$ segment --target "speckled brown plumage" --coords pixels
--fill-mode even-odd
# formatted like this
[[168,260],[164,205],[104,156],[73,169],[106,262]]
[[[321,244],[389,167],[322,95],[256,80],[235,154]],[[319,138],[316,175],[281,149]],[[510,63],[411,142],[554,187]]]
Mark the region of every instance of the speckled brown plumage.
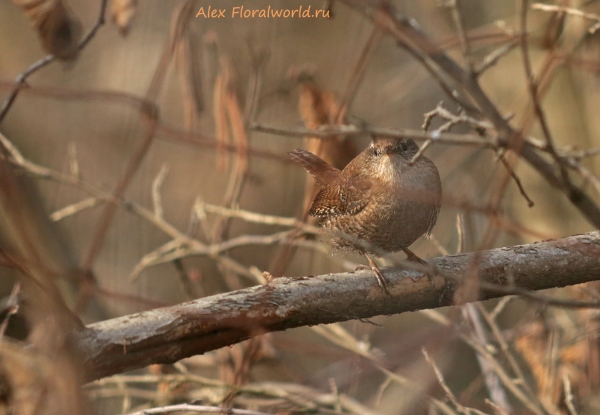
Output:
[[[411,140],[379,138],[373,140],[372,144],[355,158],[341,171],[331,166],[312,153],[299,149],[287,154],[305,168],[322,187],[314,199],[308,214],[325,218],[324,227],[331,231],[333,244],[338,249],[355,251],[366,254],[372,267],[374,263],[368,255],[378,251],[393,252],[404,250],[411,255],[407,248],[422,235],[430,233],[436,222],[441,205],[442,191],[438,170],[431,160],[422,156],[411,166],[410,161],[418,151],[418,146]],[[347,238],[340,237],[339,232],[373,245],[375,250],[360,246]]]

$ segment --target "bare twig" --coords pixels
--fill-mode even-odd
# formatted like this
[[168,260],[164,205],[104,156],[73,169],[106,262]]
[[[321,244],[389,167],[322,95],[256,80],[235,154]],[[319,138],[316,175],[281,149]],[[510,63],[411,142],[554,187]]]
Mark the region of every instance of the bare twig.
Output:
[[[555,166],[547,161],[536,151],[537,149],[518,132],[514,130],[492,101],[488,97],[478,84],[476,76],[467,72],[426,36],[412,20],[403,18],[394,8],[391,4],[372,0],[343,0],[343,2],[357,9],[366,16],[372,19],[376,25],[396,39],[400,44],[404,48],[422,63],[431,61],[443,72],[443,76],[448,77],[461,86],[478,108],[474,113],[483,114],[491,121],[497,131],[499,147],[507,147],[512,149],[536,169],[546,180],[550,184],[563,192],[588,220],[596,226],[600,228],[600,207],[581,189],[575,186],[560,175],[556,175]],[[462,106],[468,111],[472,111],[473,105]],[[428,70],[432,71],[432,65],[424,65]],[[439,80],[440,75],[436,72],[435,77]]]
[[446,383],[443,376],[441,372],[429,355],[423,347],[422,353],[427,361],[431,366],[433,370],[440,385],[448,398],[454,405],[460,413],[467,415],[473,414],[482,415],[486,415],[486,414],[476,409],[472,408],[468,408],[460,404],[451,390]]
[[[158,121],[158,113],[154,107],[144,107],[142,114],[147,126],[145,134],[139,143],[128,162],[124,172],[113,191],[113,201],[122,198],[126,190],[145,157],[153,141]],[[167,68],[181,38],[183,32],[190,20],[189,16],[194,6],[193,1],[187,0],[178,10],[173,23],[173,32],[170,43],[164,50],[146,95],[146,101],[154,103],[165,76]],[[96,224],[92,237],[92,241],[82,261],[82,269],[90,270],[95,262],[105,238],[108,229],[116,211],[117,204],[113,202],[106,206]]]
[[191,245],[188,244],[188,240],[181,240],[175,239],[155,250],[145,255],[138,263],[135,267],[130,276],[130,280],[134,281],[145,268],[156,265],[169,262],[191,256],[208,256],[214,259],[218,259],[220,255],[230,250],[235,248],[253,245],[272,245],[276,243],[288,243],[292,244],[295,242],[287,240],[290,230],[269,235],[243,235],[229,239],[223,242],[204,245],[197,242]]
[[429,238],[429,240],[435,247],[440,254],[444,256],[449,255],[449,254],[448,250],[444,247],[437,237],[432,233]]
[[368,39],[354,68],[343,95],[340,101],[338,111],[334,119],[337,124],[342,124],[345,116],[349,111],[366,71],[367,65],[374,50],[380,42],[382,37],[382,33],[378,28],[374,27]]
[[[466,124],[477,130],[482,137],[485,131],[493,129],[493,126],[487,122],[478,120],[472,117],[469,117],[466,113],[462,112],[457,116],[443,107],[443,103],[439,103],[435,109],[425,114],[423,129],[427,130],[433,118],[437,116],[448,121],[444,125],[433,131],[432,135],[437,137],[442,133],[447,132],[452,126],[460,124]],[[527,201],[529,207],[533,207],[534,204],[525,191],[519,178],[510,164],[503,154],[504,149],[499,149],[491,143],[489,147],[492,147],[515,182],[521,194]],[[415,156],[411,159],[411,163],[415,163],[432,140],[428,140],[421,147]]]
[[89,209],[95,207],[104,202],[104,200],[94,197],[90,197],[80,201],[67,206],[56,211],[50,214],[50,220],[57,222],[65,218],[76,214],[84,210]]
[[475,72],[478,76],[482,74],[491,67],[497,64],[500,59],[505,56],[512,50],[519,45],[520,41],[519,39],[509,41],[505,44],[499,47],[484,57],[483,61],[475,68]]
[[527,22],[528,0],[521,0],[521,14],[520,18],[521,24],[521,43],[520,43],[525,71],[527,79],[530,94],[536,116],[538,119],[544,135],[549,153],[553,156],[559,167],[564,182],[567,187],[572,186],[563,161],[556,151],[550,129],[547,122],[546,117],[541,105],[538,89],[538,82],[533,72],[529,52],[528,39],[526,35],[527,31]]
[[504,309],[508,303],[516,298],[517,297],[511,296],[506,296],[502,298],[501,298],[497,305],[489,315],[490,319],[495,320]]
[[[495,339],[498,343],[502,351],[507,358],[512,370],[516,376],[516,379],[532,397],[535,393],[529,388],[524,375],[514,356],[508,347],[508,343],[497,324],[494,318],[485,309],[481,304],[477,304],[477,308],[481,316],[483,316],[486,322],[491,329]],[[506,304],[507,300],[515,297],[503,297],[498,305],[502,304]],[[496,311],[498,307],[495,308],[494,311]]]
[[[517,399],[532,412],[536,414],[547,414],[544,407],[535,394],[529,392],[529,388],[523,391],[520,384],[516,384],[519,379],[513,379],[504,369],[500,363],[484,344],[482,344],[461,331],[458,332],[459,337],[479,355],[483,357],[491,366],[495,374],[497,374],[502,383],[513,395]],[[434,321],[446,327],[454,324],[448,319],[433,310],[426,310],[422,312]]]
[[574,405],[574,399],[573,394],[571,389],[571,385],[569,377],[567,373],[565,373],[563,377],[564,390],[565,398],[565,403],[569,411],[570,415],[578,415]]
[[463,55],[466,60],[469,71],[474,72],[474,64],[472,55],[470,42],[465,30],[463,18],[460,7],[460,0],[449,0],[448,3],[451,10],[453,19],[458,33],[461,44]]
[[[509,412],[512,410],[511,406],[508,401],[505,391],[498,376],[494,373],[492,365],[481,355],[477,353],[477,357],[489,393],[492,400],[495,404]],[[484,347],[488,345],[488,339],[481,320],[481,316],[475,305],[471,304],[464,305],[463,311],[466,316],[466,319],[471,322],[473,329],[473,337],[477,339]]]
[[498,157],[517,186],[521,195],[526,199],[529,208],[534,207],[534,203],[528,195],[525,190],[520,179],[514,170],[509,162],[506,158],[501,150],[496,153]]
[[0,325],[0,338],[4,337],[11,316],[18,312],[20,303],[19,298],[21,287],[20,283],[16,283],[13,287],[10,295],[3,308],[2,312],[6,314]]
[[[0,124],[7,114],[22,88],[26,85],[26,81],[29,76],[56,60],[55,55],[47,55],[47,56],[38,61],[33,64],[20,74],[15,80],[15,86],[14,88],[4,102],[0,111]],[[83,37],[78,46],[79,51],[83,49],[91,40],[95,35],[98,30],[105,22],[105,13],[107,4],[107,0],[101,0],[100,5],[100,10],[99,15],[94,25],[87,34]]]
[[465,240],[464,235],[465,231],[464,226],[464,221],[463,216],[459,213],[457,216],[456,225],[458,238],[457,247],[456,253],[459,254],[463,252],[464,252],[464,248]]
[[[4,136],[0,132],[0,144],[4,145],[11,157],[10,161],[16,165],[24,169],[29,173],[43,178],[52,180],[75,187],[87,193],[97,200],[102,201],[111,201],[122,207],[127,211],[131,212],[143,218],[174,239],[179,244],[183,243],[186,246],[203,250],[205,245],[183,233],[160,217],[158,217],[152,212],[134,203],[126,201],[122,199],[116,199],[108,192],[86,183],[75,177],[58,172],[38,165],[24,158],[15,146]],[[256,276],[245,267],[230,258],[222,257],[217,255],[214,259],[220,264],[255,281]],[[68,207],[68,213],[73,211],[74,207]]]
[[316,130],[312,130],[301,128],[294,129],[263,125],[259,124],[254,124],[250,127],[256,131],[285,136],[298,137],[312,136],[326,139],[341,136],[358,136],[366,134],[370,134],[385,137],[412,139],[422,141],[431,140],[449,144],[475,146],[498,145],[498,142],[494,138],[482,137],[478,135],[470,134],[434,133],[428,133],[423,131],[417,130],[393,128],[380,128],[374,127],[358,128],[352,125],[348,126],[342,125],[331,125],[325,126]]
[[497,405],[493,402],[488,399],[485,399],[485,402],[489,405],[495,410],[498,415],[511,415],[510,413],[506,411],[502,408]]
[[[381,352],[371,347],[367,342],[355,339],[341,324],[335,323],[334,324],[314,326],[312,330],[319,334],[334,344],[340,347],[350,351],[369,360],[374,366],[378,370],[386,376],[386,380],[380,388],[379,392],[382,394],[384,390],[392,381],[404,388],[414,393],[421,395],[424,392],[416,385],[407,378],[386,368],[381,359]],[[443,406],[442,402],[430,396],[425,396],[427,400],[436,406]]]
[[[87,385],[86,388],[91,395],[95,394],[98,389],[107,393],[103,396],[122,396],[124,390],[131,391],[130,384],[157,384],[161,382],[172,384],[190,384],[214,391],[213,396],[210,403],[215,403],[221,400],[223,395],[233,388],[236,387],[240,395],[252,396],[266,398],[276,402],[288,402],[306,412],[315,412],[321,409],[327,410],[339,402],[344,412],[359,415],[378,415],[379,413],[368,409],[351,398],[341,393],[335,396],[331,393],[324,393],[314,389],[296,384],[277,382],[259,382],[236,386],[226,382],[201,376],[184,370],[184,373],[155,375],[151,374],[141,375],[123,375],[102,379]],[[155,400],[155,395],[146,393],[138,395],[144,399]],[[136,393],[143,392],[137,388]]]
[[204,405],[184,404],[178,404],[176,405],[172,405],[161,407],[152,408],[130,413],[127,415],[143,415],[164,414],[168,414],[174,412],[188,412],[211,413],[215,413],[237,415],[268,415],[270,414],[250,410],[231,408],[224,408]]
[[70,142],[68,146],[69,161],[70,171],[71,175],[74,177],[80,178],[80,172],[79,165],[77,157],[77,148],[74,142]]
[[164,219],[164,212],[162,204],[162,199],[160,191],[169,169],[168,165],[164,164],[161,168],[159,172],[154,180],[152,184],[152,197],[154,209],[154,213],[157,218]]
[[600,27],[600,16],[596,14],[584,12],[578,9],[557,5],[551,5],[540,3],[535,3],[531,5],[531,9],[544,11],[551,12],[562,12],[574,16],[580,17],[589,20],[596,22],[588,30],[589,34],[594,34]]
[[213,213],[220,215],[239,218],[248,222],[269,225],[295,227],[301,226],[305,232],[318,233],[321,231],[317,227],[303,223],[303,222],[295,218],[283,217],[262,214],[239,209],[234,209],[226,208],[221,206],[202,203],[202,207],[206,212]]

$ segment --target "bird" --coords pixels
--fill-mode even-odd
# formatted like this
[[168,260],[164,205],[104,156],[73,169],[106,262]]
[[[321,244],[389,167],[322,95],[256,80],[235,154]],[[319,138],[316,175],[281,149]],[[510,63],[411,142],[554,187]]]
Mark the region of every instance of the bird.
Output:
[[312,216],[324,218],[322,225],[331,237],[331,242],[335,250],[356,252],[365,256],[382,289],[389,295],[385,278],[372,257],[386,253],[404,251],[410,261],[425,263],[408,248],[421,236],[430,234],[437,220],[442,201],[442,188],[439,172],[434,163],[422,154],[415,158],[419,151],[418,145],[412,139],[373,137],[370,145],[340,170],[330,165],[309,151],[298,149],[287,153],[290,158],[309,172],[320,186],[308,212]]

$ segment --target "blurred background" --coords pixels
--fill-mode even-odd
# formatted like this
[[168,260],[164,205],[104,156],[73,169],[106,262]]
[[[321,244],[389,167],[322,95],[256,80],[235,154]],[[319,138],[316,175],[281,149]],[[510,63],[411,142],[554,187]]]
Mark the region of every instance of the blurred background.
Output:
[[[264,283],[264,270],[276,276],[316,275],[353,269],[365,259],[354,255],[332,256],[320,238],[297,231],[284,218],[301,218],[315,189],[312,178],[284,155],[295,148],[309,149],[341,168],[368,145],[370,136],[321,140],[296,135],[259,132],[256,125],[276,127],[292,132],[328,124],[365,123],[372,126],[421,129],[425,115],[440,104],[456,115],[460,110],[421,65],[359,13],[340,2],[263,0],[243,1],[246,9],[309,7],[329,11],[331,18],[232,18],[229,11],[243,3],[228,0],[186,2],[148,0],[140,3],[115,1],[109,4],[106,23],[77,55],[55,61],[31,75],[0,122],[0,132],[31,165],[5,169],[0,209],[0,245],[3,251],[37,263],[52,275],[67,306],[88,323]],[[596,312],[548,308],[513,298],[470,306],[405,314],[269,334],[233,347],[188,359],[172,366],[158,366],[94,383],[85,389],[97,413],[117,413],[197,399],[203,403],[261,410],[267,413],[370,413],[377,414],[464,413],[447,396],[421,349],[426,349],[459,403],[489,413],[571,413],[569,395],[578,414],[594,414],[600,405]],[[419,239],[411,248],[422,258],[531,242],[586,232],[593,229],[561,193],[551,188],[534,170],[517,161],[514,169],[534,206],[529,206],[512,179],[503,191],[500,178],[506,170],[492,149],[435,143],[424,153],[436,163],[443,181],[444,203],[431,240]],[[532,10],[526,4],[529,52],[544,108],[557,147],[574,151],[596,148],[599,129],[598,34],[588,31],[595,21],[555,11]],[[536,138],[543,138],[534,116],[519,46],[521,2],[466,0],[454,8],[442,2],[395,1],[395,6],[462,65],[466,63],[453,13],[459,11],[477,63],[505,46],[507,52],[479,78],[482,87],[515,128]],[[0,1],[0,101],[8,99],[18,75],[48,53],[43,30],[37,32],[22,3]],[[98,19],[100,2],[68,2],[85,35]],[[598,200],[595,158],[582,161],[591,176],[574,178]],[[8,298],[19,276],[16,270],[0,266],[0,296]],[[233,240],[240,242],[216,255],[198,255],[192,240],[203,246]],[[560,296],[597,299],[595,286],[558,290]],[[266,225],[264,217],[245,219],[219,207],[279,217],[278,225]],[[597,1],[556,3],[592,13],[600,9]],[[226,18],[214,19],[195,15],[209,6],[226,10]],[[476,353],[465,336],[489,347],[489,360]],[[284,233],[276,238],[234,239],[246,235],[267,236]],[[456,125],[451,132],[471,133],[469,125]],[[497,194],[500,201],[491,212],[487,202]],[[518,394],[501,379],[504,372],[513,382]],[[436,117],[428,129],[438,129],[445,121]],[[115,206],[107,200],[123,189]]]

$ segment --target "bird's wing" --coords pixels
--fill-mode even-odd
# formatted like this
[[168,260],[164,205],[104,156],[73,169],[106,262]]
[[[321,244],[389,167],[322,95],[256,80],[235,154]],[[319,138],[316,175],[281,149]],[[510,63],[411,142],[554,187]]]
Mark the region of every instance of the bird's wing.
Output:
[[295,162],[299,164],[307,170],[315,179],[321,185],[325,186],[331,183],[337,179],[341,172],[336,168],[332,166],[314,154],[305,150],[297,149],[286,154]]
[[365,208],[371,200],[370,194],[371,184],[362,174],[350,175],[343,171],[339,178],[334,184],[326,186],[319,191],[315,197],[308,213],[313,216],[355,215]]
[[340,202],[339,188],[336,186],[325,186],[317,194],[314,199],[308,213],[312,216],[323,217],[339,215],[343,213],[341,209]]

